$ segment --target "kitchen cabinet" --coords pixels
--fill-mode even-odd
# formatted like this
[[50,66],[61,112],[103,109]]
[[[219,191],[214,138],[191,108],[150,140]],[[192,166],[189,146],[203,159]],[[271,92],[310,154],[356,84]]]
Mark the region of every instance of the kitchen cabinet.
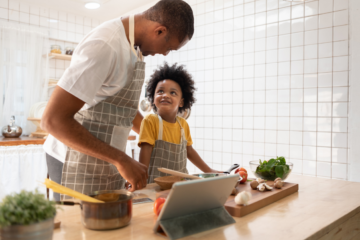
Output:
[[[289,182],[299,183],[299,191],[285,198],[241,218],[234,218],[237,223],[187,237],[182,239],[205,239],[210,240],[233,239],[274,239],[279,240],[312,239],[360,239],[360,189],[360,183],[329,179],[318,178],[306,176],[293,175],[288,178]],[[92,231],[83,227],[80,220],[80,210],[78,206],[74,207],[62,206],[63,210],[58,210],[57,218],[62,222],[60,229],[55,229],[53,239],[57,240],[64,239],[70,240],[74,239],[100,239],[104,240],[111,239],[165,239],[154,234],[152,229],[156,220],[152,208],[152,203],[145,203],[133,206],[133,217],[129,226],[120,229],[108,231]],[[154,199],[159,187],[155,184],[149,184],[146,189],[138,191]]]

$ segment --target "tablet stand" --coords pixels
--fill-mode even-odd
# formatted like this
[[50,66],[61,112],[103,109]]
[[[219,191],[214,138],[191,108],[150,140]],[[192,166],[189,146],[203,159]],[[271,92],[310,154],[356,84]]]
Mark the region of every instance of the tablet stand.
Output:
[[166,236],[170,239],[176,239],[209,230],[230,224],[235,223],[235,221],[223,206],[218,208],[217,208],[182,216],[170,219],[160,220],[159,224],[161,228],[158,228],[158,233]]

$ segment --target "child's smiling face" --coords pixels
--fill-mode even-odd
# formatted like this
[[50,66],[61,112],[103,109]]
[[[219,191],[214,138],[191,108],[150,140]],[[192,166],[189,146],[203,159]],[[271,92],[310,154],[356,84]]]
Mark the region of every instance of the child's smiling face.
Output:
[[172,80],[166,79],[165,80],[159,81],[156,87],[154,97],[154,103],[157,108],[157,113],[165,119],[162,115],[167,115],[172,117],[171,114],[175,118],[179,108],[183,106],[183,101],[181,88],[179,84]]

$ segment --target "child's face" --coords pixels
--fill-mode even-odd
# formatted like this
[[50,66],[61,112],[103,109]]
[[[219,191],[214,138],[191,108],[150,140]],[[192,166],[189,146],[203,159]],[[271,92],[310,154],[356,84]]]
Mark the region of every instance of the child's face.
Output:
[[177,114],[178,110],[178,108],[183,106],[183,101],[181,88],[178,83],[172,80],[167,79],[159,82],[158,83],[156,88],[155,91],[154,103],[157,108],[157,110],[160,115],[163,114]]

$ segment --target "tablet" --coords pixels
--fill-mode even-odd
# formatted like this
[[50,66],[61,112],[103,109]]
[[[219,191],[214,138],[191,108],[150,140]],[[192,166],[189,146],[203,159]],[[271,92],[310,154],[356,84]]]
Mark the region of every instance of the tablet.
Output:
[[216,208],[223,207],[225,203],[239,179],[239,175],[237,174],[232,175],[195,180],[179,182],[174,183],[155,225],[154,230],[156,233],[160,221],[163,220],[175,218]]

